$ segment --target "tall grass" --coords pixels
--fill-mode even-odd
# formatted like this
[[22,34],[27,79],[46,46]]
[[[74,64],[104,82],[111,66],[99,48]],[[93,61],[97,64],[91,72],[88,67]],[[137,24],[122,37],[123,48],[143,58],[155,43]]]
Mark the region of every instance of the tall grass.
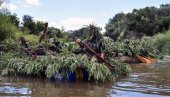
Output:
[[38,41],[39,37],[35,35],[31,35],[27,34],[28,35],[24,35],[24,37],[28,42],[29,40],[30,45],[33,45],[34,46],[38,44]]

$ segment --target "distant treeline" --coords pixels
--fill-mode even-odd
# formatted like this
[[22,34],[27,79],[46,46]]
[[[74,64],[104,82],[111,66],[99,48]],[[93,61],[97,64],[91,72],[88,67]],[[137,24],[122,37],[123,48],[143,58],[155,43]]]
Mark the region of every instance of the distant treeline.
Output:
[[161,4],[159,8],[155,7],[147,7],[140,9],[135,9],[131,12],[126,14],[122,12],[115,15],[113,18],[109,19],[109,20],[105,27],[106,31],[105,35],[110,37],[116,41],[117,40],[133,38],[136,39],[136,38],[140,38],[143,36],[152,36],[160,32],[161,33],[167,31],[170,27],[170,4]]
[[[170,27],[170,4],[164,4],[166,5],[161,4],[159,8],[155,7],[146,7],[142,9],[135,9],[131,12],[126,14],[122,12],[115,15],[113,18],[109,19],[109,20],[105,27],[106,31],[103,35],[103,36],[107,36],[112,38],[114,41],[126,39],[133,39],[140,38],[144,36],[152,36],[158,33],[161,33],[167,31]],[[16,36],[14,34],[15,32],[26,33],[34,35],[39,35],[39,32],[43,30],[44,26],[45,23],[43,21],[39,21],[35,20],[32,16],[28,15],[23,15],[22,20],[21,22],[17,15],[18,14],[11,14],[10,12],[6,13],[2,13],[0,10],[0,42],[7,38],[8,37],[12,37]],[[91,27],[98,32],[101,32],[101,28],[96,26],[96,25],[91,24],[87,26],[85,26],[77,30],[69,31],[64,31],[64,29],[61,29],[53,27],[49,27],[48,30],[48,36],[51,37],[66,38],[74,42],[76,38],[78,38],[85,39],[91,35]]]
[[[18,34],[29,35],[27,34],[35,35],[39,35],[40,33],[43,29],[45,25],[45,22],[41,21],[34,20],[32,16],[28,15],[23,15],[22,20],[21,22],[20,20],[17,16],[17,14],[11,14],[10,12],[4,13],[0,11],[0,42],[1,42],[6,39],[9,38],[15,38],[17,33],[18,36]],[[49,37],[64,37],[65,32],[64,31],[59,29],[59,28],[52,27],[48,27],[48,33],[47,33]]]

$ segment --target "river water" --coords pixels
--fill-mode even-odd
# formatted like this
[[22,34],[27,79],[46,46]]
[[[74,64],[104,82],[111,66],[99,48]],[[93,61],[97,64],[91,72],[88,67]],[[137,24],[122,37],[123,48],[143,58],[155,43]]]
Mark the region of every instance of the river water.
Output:
[[131,75],[125,78],[120,79],[115,82],[107,82],[103,83],[76,81],[78,82],[57,82],[41,79],[22,77],[0,77],[0,97],[147,97],[170,97],[170,63],[158,63],[156,64],[151,64],[153,65],[145,64],[135,64],[131,65],[134,71]]

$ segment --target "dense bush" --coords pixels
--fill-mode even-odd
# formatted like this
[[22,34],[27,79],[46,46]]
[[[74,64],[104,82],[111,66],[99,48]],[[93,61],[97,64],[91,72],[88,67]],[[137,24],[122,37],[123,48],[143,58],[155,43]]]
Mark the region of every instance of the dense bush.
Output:
[[27,34],[29,35],[24,35],[24,37],[30,44],[31,45],[35,46],[36,44],[37,46],[39,37],[35,35],[31,35]]
[[152,43],[155,48],[156,48],[161,52],[165,54],[170,54],[170,30],[169,30],[164,33],[160,33],[156,35],[153,37],[153,41],[152,42],[154,43]]
[[19,51],[20,45],[19,40],[15,40],[11,38],[8,38],[6,39],[1,43],[5,44],[5,51],[9,51],[12,52],[13,51],[18,52]]
[[6,39],[9,38],[13,38],[13,39],[20,36],[21,33],[18,29],[14,24],[10,22],[10,18],[7,16],[1,13],[0,14],[0,42],[1,42]]

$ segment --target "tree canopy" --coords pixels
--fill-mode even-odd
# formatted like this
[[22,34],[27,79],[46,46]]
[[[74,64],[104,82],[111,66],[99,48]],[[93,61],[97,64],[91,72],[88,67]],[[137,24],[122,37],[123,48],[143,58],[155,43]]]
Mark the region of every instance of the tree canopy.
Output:
[[163,32],[169,29],[170,25],[170,4],[161,4],[159,8],[155,7],[147,7],[140,9],[135,9],[131,12],[126,14],[122,12],[115,15],[113,18],[109,19],[108,23],[106,25],[105,30],[106,28],[106,32],[105,34],[115,40],[115,41],[120,39],[131,38],[139,38],[145,35],[146,36],[152,36],[159,32]]
[[77,30],[71,31],[69,32],[69,36],[71,40],[77,40],[75,39],[79,38],[83,40],[87,40],[91,38],[94,34],[98,35],[98,38],[102,37],[101,36],[101,32],[100,34],[101,28],[93,24],[89,24],[89,25],[83,27]]

